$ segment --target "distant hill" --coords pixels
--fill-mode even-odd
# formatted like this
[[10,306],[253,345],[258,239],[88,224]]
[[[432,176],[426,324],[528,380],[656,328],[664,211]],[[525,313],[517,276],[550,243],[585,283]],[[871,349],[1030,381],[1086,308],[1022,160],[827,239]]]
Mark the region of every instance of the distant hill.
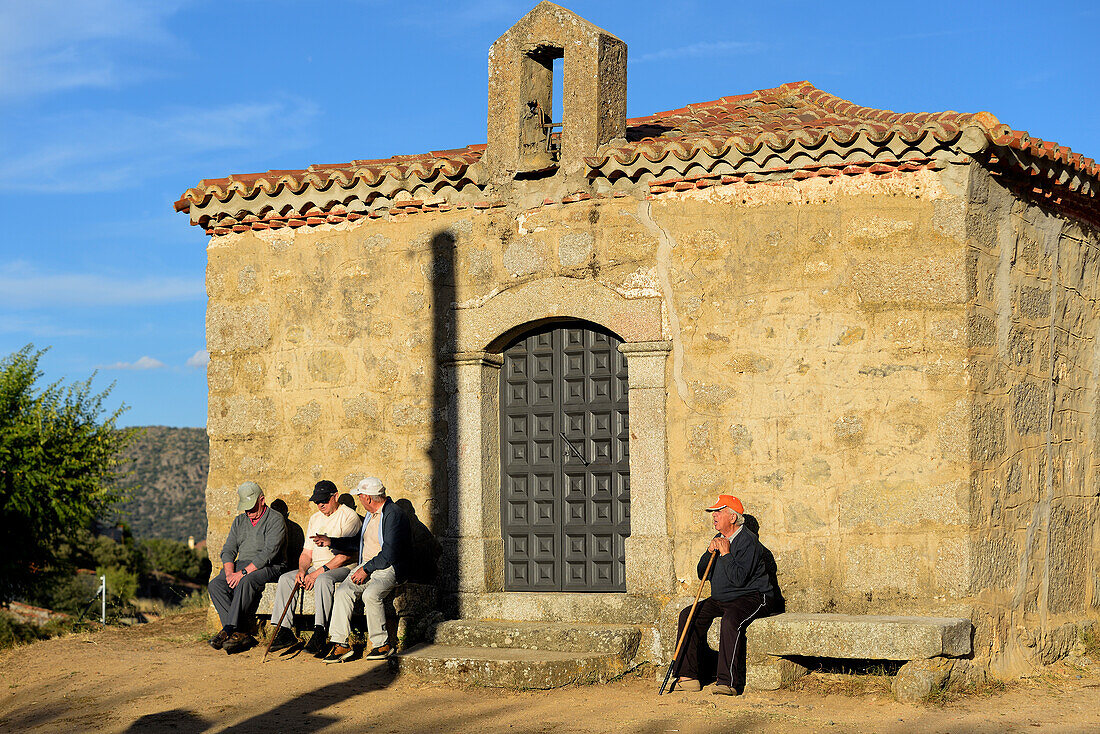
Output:
[[205,505],[205,491],[208,472],[208,443],[205,428],[141,427],[142,432],[125,454],[128,464],[123,467],[131,472],[118,483],[131,498],[118,506],[123,513],[121,519],[129,525],[134,536],[140,538],[162,538],[186,541],[190,535],[197,541],[205,539],[207,524]]

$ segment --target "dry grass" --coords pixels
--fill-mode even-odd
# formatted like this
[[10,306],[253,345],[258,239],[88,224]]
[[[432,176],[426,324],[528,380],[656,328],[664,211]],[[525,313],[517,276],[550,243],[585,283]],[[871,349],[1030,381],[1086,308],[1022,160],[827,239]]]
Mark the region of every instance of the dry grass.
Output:
[[995,679],[987,679],[980,682],[971,682],[959,685],[949,685],[941,689],[932,691],[923,699],[924,703],[934,706],[942,706],[962,699],[987,698],[1003,693],[1008,689],[1008,685],[1003,681]]
[[882,672],[875,671],[862,674],[832,673],[816,672],[810,673],[794,682],[788,687],[793,690],[825,696],[831,694],[851,697],[874,696],[892,696],[892,676]]

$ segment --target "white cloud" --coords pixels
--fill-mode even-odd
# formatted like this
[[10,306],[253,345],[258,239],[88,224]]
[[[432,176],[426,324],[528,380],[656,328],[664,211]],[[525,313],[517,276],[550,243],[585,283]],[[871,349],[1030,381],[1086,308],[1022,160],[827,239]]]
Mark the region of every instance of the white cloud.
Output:
[[132,363],[122,362],[118,362],[108,365],[100,365],[97,369],[110,370],[146,370],[159,369],[165,367],[165,364],[159,360],[148,356],[143,356]]
[[64,306],[100,306],[141,305],[202,300],[205,296],[205,285],[201,277],[156,276],[128,277],[86,273],[42,273],[23,262],[17,261],[0,266],[0,305],[22,309]]
[[764,45],[756,42],[724,41],[722,42],[700,42],[678,47],[661,49],[650,53],[645,53],[630,59],[634,63],[642,63],[687,58],[700,58],[754,53],[763,50]]
[[0,98],[39,95],[75,89],[112,87],[149,74],[148,64],[137,63],[130,55],[133,50],[155,48],[161,56],[179,45],[167,29],[166,22],[183,4],[177,0],[158,0],[151,2],[136,0],[34,0],[30,2],[13,0],[0,3]]
[[32,317],[17,316],[11,313],[0,313],[0,333],[15,334],[26,334],[36,338],[55,338],[92,336],[96,332],[86,329],[55,325],[50,319],[36,316]]
[[201,368],[206,366],[209,361],[209,355],[208,351],[204,349],[200,349],[193,354],[186,362],[186,366],[194,368]]
[[167,109],[151,113],[101,109],[68,112],[47,116],[25,116],[9,127],[19,127],[0,147],[0,189],[26,191],[75,192],[119,190],[136,186],[154,176],[184,169],[210,153],[237,150],[286,150],[308,144],[311,121],[319,114],[315,104],[302,100],[286,99],[279,101],[228,104],[218,107],[191,107]]

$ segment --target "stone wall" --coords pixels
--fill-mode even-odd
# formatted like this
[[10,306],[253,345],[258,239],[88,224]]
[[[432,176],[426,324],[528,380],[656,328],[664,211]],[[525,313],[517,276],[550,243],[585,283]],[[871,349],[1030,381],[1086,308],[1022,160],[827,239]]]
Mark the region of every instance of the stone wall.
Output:
[[1018,198],[982,169],[975,168],[970,187],[971,208],[967,221],[970,251],[968,268],[975,283],[974,304],[968,319],[973,393],[972,420],[974,548],[970,578],[979,606],[976,648],[979,655],[988,654],[1000,670],[1013,675],[1061,656],[1077,637],[1072,622],[1100,604],[1100,535],[1094,531],[1099,515],[1096,448],[1100,429],[1097,350],[1100,243],[1099,234]]
[[[656,604],[695,589],[695,563],[712,529],[702,508],[720,491],[739,494],[777,561],[789,610],[970,615],[979,592],[991,618],[1009,608],[1021,567],[1029,594],[1040,584],[1045,614],[1058,615],[1094,602],[1097,576],[1091,445],[1097,436],[1091,362],[1096,237],[1064,225],[1058,259],[1049,257],[1044,216],[1016,205],[974,166],[950,165],[946,171],[729,185],[638,200],[629,197],[522,209],[503,208],[389,216],[380,220],[214,237],[209,246],[210,546],[216,556],[233,513],[236,484],[254,478],[304,525],[311,484],[324,476],[347,490],[366,474],[378,474],[438,537],[454,531],[449,498],[461,430],[448,407],[455,385],[447,366],[457,350],[499,350],[505,326],[462,317],[513,293],[611,293],[618,305],[610,329],[648,343],[671,342],[666,368],[668,526],[676,581]],[[524,306],[534,320],[562,314],[556,295]],[[1056,367],[1047,359],[1052,293],[1057,293]],[[1019,241],[1019,256],[1005,266],[1000,236]],[[1043,466],[1054,466],[1053,484],[1033,500]],[[1043,530],[1025,538],[1032,512],[1043,516]],[[1049,427],[1051,385],[1055,383],[1055,428]],[[1063,580],[1090,568],[1087,585]],[[459,323],[477,323],[477,334],[456,333]],[[638,326],[657,319],[660,333]],[[993,649],[991,622],[983,639]]]

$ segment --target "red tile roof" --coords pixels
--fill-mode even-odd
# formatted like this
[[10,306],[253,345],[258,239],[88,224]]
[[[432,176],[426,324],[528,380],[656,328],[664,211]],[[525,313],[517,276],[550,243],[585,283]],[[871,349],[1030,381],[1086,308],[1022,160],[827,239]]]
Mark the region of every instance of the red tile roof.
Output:
[[[1095,209],[1100,165],[1057,144],[1029,137],[1026,132],[1012,130],[987,112],[898,113],[862,107],[815,88],[810,82],[797,82],[628,120],[627,137],[602,147],[596,155],[586,158],[592,180],[645,182],[652,194],[780,174],[795,177],[883,173],[939,166],[936,154],[955,146],[973,154],[992,146],[987,160],[1031,179],[1049,200],[1054,190],[1076,198],[1076,209]],[[454,205],[490,205],[482,193],[487,185],[479,164],[485,145],[472,145],[465,148],[412,155],[206,180],[185,192],[175,205],[178,212],[211,207],[211,216],[196,221],[214,234],[275,226],[298,226]],[[309,198],[296,209],[284,194]],[[462,189],[461,201],[448,195]],[[279,211],[269,203],[279,196]]]

